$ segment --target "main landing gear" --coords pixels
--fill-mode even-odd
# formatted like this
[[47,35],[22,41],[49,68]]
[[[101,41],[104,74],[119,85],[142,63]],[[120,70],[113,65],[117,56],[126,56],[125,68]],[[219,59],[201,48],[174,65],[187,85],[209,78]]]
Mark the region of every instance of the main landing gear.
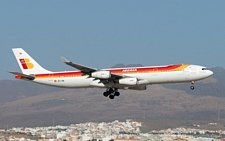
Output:
[[194,81],[191,82],[192,86],[189,87],[191,88],[189,89],[194,90],[194,86],[192,85],[194,85]]
[[119,90],[115,88],[109,88],[102,94],[106,97],[110,96],[109,97],[110,99],[114,99],[115,96],[119,96],[121,94],[117,91]]

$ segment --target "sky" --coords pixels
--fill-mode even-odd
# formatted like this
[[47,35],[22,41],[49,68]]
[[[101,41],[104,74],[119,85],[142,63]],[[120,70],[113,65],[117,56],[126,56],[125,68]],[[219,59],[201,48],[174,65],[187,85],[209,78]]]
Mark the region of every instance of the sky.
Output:
[[0,63],[2,64],[0,68],[0,80],[7,79],[14,79],[14,76],[6,72],[9,71],[21,71],[13,54],[11,48],[22,48],[31,56],[43,67],[52,71],[76,70],[60,61],[60,55],[73,62],[100,69],[109,68],[119,63],[128,64],[141,64],[147,66],[175,64],[186,63],[200,65],[210,68],[221,66],[225,68],[224,56],[225,52],[225,1],[221,0],[214,1],[210,0],[188,0],[184,1],[176,0],[171,1],[161,0],[162,1],[154,0],[112,0],[114,1],[98,0],[94,1],[88,0],[68,0],[64,1],[60,0],[22,0],[18,1],[14,0],[0,0]]

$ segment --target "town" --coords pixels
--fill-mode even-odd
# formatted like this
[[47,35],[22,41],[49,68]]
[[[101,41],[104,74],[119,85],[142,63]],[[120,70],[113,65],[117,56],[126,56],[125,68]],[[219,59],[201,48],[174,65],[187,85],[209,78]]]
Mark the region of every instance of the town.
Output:
[[[180,141],[178,140],[187,141],[224,141],[225,135],[225,131],[217,130],[219,131],[206,130],[195,128],[189,128],[181,127],[172,129],[168,129],[156,131],[151,131],[147,133],[142,133],[140,128],[144,125],[140,122],[128,119],[124,123],[117,120],[108,123],[104,122],[96,123],[98,122],[91,122],[76,124],[72,124],[68,126],[62,126],[38,127],[28,128],[30,127],[14,127],[10,129],[0,130],[0,141],[32,141],[36,140],[41,141],[128,141],[126,140],[133,141],[169,141],[173,140]],[[200,125],[192,125],[197,127]]]

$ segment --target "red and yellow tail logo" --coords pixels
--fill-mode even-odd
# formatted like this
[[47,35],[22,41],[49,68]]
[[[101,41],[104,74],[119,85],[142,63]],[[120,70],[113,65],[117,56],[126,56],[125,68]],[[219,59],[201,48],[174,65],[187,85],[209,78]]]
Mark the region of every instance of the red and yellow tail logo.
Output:
[[30,61],[28,58],[23,58],[25,59],[20,59],[20,62],[24,70],[25,69],[32,69],[34,66]]

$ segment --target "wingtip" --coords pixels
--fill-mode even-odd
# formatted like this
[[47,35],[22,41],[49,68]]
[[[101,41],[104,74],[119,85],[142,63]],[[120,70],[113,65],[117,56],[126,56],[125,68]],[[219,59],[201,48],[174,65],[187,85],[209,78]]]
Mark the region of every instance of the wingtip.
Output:
[[6,71],[9,73],[16,75],[18,75],[18,72],[12,71]]
[[62,62],[66,63],[67,62],[71,62],[69,61],[65,58],[63,56],[59,57],[61,58]]
[[11,71],[7,70],[8,73],[12,73],[14,71]]

